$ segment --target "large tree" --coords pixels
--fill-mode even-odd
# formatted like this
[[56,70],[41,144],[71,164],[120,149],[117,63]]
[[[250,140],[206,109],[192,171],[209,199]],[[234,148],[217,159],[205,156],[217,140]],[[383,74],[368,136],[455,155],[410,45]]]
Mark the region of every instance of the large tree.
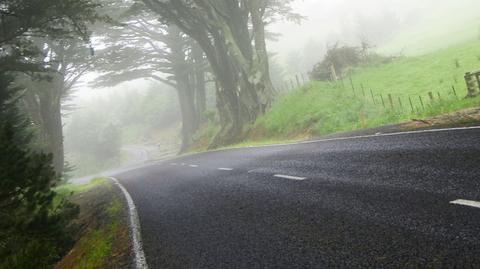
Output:
[[66,88],[70,88],[77,79],[82,68],[73,70],[75,65],[66,59],[79,52],[78,48],[88,43],[89,33],[87,25],[101,18],[96,11],[99,6],[95,0],[10,0],[2,2],[0,22],[0,47],[2,53],[0,59],[0,72],[9,72],[16,75],[17,84],[28,89],[24,100],[29,104],[24,108],[28,108],[31,116],[41,133],[41,139],[44,143],[43,147],[47,153],[54,153],[55,158],[54,163],[57,172],[61,173],[63,169],[63,153],[61,129],[60,100]]
[[207,66],[203,52],[196,42],[187,36],[177,27],[173,25],[168,26],[159,22],[154,14],[139,4],[130,7],[117,3],[119,10],[123,8],[124,12],[112,12],[120,15],[116,16],[117,23],[101,31],[103,36],[102,42],[107,47],[98,53],[98,60],[95,65],[97,70],[104,73],[95,81],[94,86],[113,86],[120,83],[136,79],[151,79],[168,85],[176,90],[181,110],[183,126],[182,131],[182,150],[187,149],[191,142],[193,136],[202,121],[202,116],[206,108],[205,77]]
[[[54,40],[47,38],[35,38],[35,43],[41,52],[38,56],[40,62],[42,62],[43,72],[26,73],[22,73],[17,76],[17,83],[27,89],[22,99],[25,109],[37,127],[38,133],[39,147],[45,152],[53,154],[53,163],[57,172],[62,173],[64,165],[63,126],[62,117],[68,108],[66,104],[72,89],[83,75],[90,69],[93,60],[89,46],[79,37],[66,40]],[[47,76],[48,79],[38,78],[38,75]]]
[[222,128],[211,144],[212,148],[235,142],[239,140],[246,124],[254,122],[258,116],[264,113],[273,100],[274,91],[269,72],[268,56],[265,39],[266,33],[265,26],[279,15],[296,19],[300,18],[293,14],[288,4],[292,1],[264,0],[172,0],[167,1],[153,0],[142,0],[146,5],[159,14],[164,21],[177,25],[184,32],[197,41],[206,54],[219,85],[217,89],[217,104]]
[[51,37],[57,39],[66,39],[79,35],[86,38],[86,26],[89,21],[94,20],[96,4],[88,0],[7,0],[0,3],[0,211],[0,268],[46,268],[58,259],[67,246],[69,240],[65,232],[66,226],[76,210],[65,202],[53,203],[54,193],[51,188],[59,182],[59,175],[52,169],[51,156],[31,149],[30,123],[19,110],[18,102],[22,89],[13,86],[14,76],[19,72],[31,74],[45,70],[46,67],[39,56],[41,52],[35,45],[33,38]]

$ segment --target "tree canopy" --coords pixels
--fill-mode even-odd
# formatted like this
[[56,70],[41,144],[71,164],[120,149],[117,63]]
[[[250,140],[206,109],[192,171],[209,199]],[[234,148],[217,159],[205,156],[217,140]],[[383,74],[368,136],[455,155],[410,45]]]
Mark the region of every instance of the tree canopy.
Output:
[[221,1],[200,0],[190,1],[185,0],[175,1],[143,0],[145,4],[158,14],[165,23],[174,24],[197,42],[205,53],[218,83],[217,92],[217,103],[222,129],[212,143],[211,148],[238,141],[243,133],[245,125],[254,122],[259,115],[263,114],[272,102],[275,90],[270,79],[265,27],[270,22],[283,18],[298,20],[302,18],[291,11],[290,5],[291,1],[255,1],[251,0]]

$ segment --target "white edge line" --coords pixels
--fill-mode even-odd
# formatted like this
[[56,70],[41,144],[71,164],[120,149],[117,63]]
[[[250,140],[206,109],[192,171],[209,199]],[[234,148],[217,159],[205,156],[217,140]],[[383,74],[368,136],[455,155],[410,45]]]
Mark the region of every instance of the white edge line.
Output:
[[274,177],[288,179],[300,181],[307,179],[304,177],[300,177],[294,176],[284,175],[276,174],[278,175],[274,175]]
[[449,203],[452,204],[467,206],[471,207],[480,208],[480,202],[476,201],[460,199],[452,201]]
[[190,167],[195,168],[200,167],[197,165],[189,165]]
[[473,126],[471,127],[459,127],[451,128],[431,129],[414,131],[410,131],[389,133],[378,133],[370,135],[356,136],[334,138],[302,141],[289,143],[265,145],[260,145],[243,147],[221,148],[223,149],[210,150],[205,152],[201,152],[188,154],[177,156],[169,160],[176,160],[183,157],[190,156],[194,156],[216,152],[220,152],[234,150],[264,148],[287,146],[306,144],[312,144],[316,143],[336,141],[353,140],[367,138],[395,136],[414,134],[431,133],[466,130],[475,130],[480,129],[480,126]]
[[114,177],[110,177],[110,181],[111,180],[120,188],[124,195],[126,199],[128,207],[129,214],[129,218],[130,230],[133,243],[132,250],[134,254],[135,264],[135,269],[148,269],[148,267],[145,256],[142,244],[141,235],[140,224],[138,214],[133,200],[128,192],[122,184]]
[[325,139],[313,140],[297,142],[281,144],[268,145],[258,146],[253,146],[252,148],[272,147],[279,146],[284,146],[304,144],[308,144],[324,142],[351,140],[369,138],[395,136],[414,134],[431,133],[443,132],[450,131],[467,130],[471,130],[480,129],[480,126],[476,126],[472,127],[460,127],[454,128],[432,129],[427,130],[409,131],[380,134],[364,135],[357,136],[343,137]]
[[234,169],[230,168],[218,168],[218,170],[225,171],[231,171]]

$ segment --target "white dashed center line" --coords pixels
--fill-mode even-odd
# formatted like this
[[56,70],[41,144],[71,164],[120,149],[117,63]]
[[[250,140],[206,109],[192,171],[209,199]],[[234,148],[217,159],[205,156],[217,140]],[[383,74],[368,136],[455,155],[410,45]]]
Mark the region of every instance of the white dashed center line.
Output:
[[294,176],[284,175],[276,174],[278,175],[274,175],[274,177],[288,179],[293,180],[302,181],[306,179],[305,177],[300,177]]
[[197,165],[189,165],[190,167],[195,168],[200,167]]
[[450,204],[453,204],[467,206],[471,207],[480,208],[480,202],[476,201],[468,200],[458,199],[460,200],[451,201]]
[[232,168],[218,168],[218,170],[225,171],[231,171],[234,169]]

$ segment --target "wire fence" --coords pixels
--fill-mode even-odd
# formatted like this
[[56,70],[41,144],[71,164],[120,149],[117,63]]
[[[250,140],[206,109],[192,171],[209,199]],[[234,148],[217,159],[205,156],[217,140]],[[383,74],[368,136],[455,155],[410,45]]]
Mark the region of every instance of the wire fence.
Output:
[[[351,91],[351,97],[391,112],[404,113],[419,114],[426,110],[431,108],[436,105],[447,102],[452,102],[460,100],[467,96],[472,97],[480,94],[480,71],[467,73],[465,77],[467,84],[466,93],[458,78],[454,78],[451,85],[444,83],[435,90],[425,91],[421,94],[408,94],[390,93],[384,90],[380,91],[376,91],[373,87],[369,87],[362,83],[355,83],[350,75],[346,78],[342,78],[335,82],[329,82],[336,88],[340,88]],[[279,88],[282,92],[287,92],[300,87],[304,86],[310,82],[309,76],[302,74],[298,74],[281,84]]]

